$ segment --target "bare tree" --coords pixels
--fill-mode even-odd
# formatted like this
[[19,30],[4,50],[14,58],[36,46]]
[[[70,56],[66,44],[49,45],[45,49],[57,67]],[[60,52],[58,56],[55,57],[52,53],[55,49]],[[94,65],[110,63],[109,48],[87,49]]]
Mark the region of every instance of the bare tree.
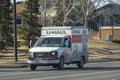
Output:
[[[96,17],[102,13],[106,11],[107,10],[101,11],[103,12],[98,12],[96,15],[94,12],[95,10],[109,2],[111,1],[109,0],[69,0],[69,2],[67,2],[67,6],[65,1],[67,0],[63,0],[63,8],[64,18],[63,22],[65,25],[66,22],[70,22],[74,23],[81,22],[82,23],[84,27],[88,27],[88,21]],[[75,20],[72,19],[68,17],[69,15],[73,14],[73,10],[75,14],[74,15],[78,17],[76,18],[75,19]]]
[[[56,4],[62,4],[62,5],[58,7],[61,7],[58,12],[63,14],[58,15],[57,13],[56,16],[61,16],[59,17],[63,20],[60,20],[63,26],[66,25],[68,24],[66,23],[72,23],[70,24],[75,25],[77,23],[81,23],[81,25],[85,26],[83,27],[88,27],[88,24],[89,20],[93,19],[100,15],[101,14],[106,11],[107,10],[105,10],[95,13],[96,9],[97,9],[102,6],[109,2],[111,2],[111,0],[46,0],[47,1],[47,5],[45,4],[45,0],[39,0],[41,1],[39,2],[41,6],[40,5],[40,9],[41,15],[40,13],[41,19],[43,18],[45,18],[45,14],[47,18],[48,17],[51,16],[51,12],[55,11],[54,12],[58,11],[56,9]],[[50,2],[53,2],[51,6],[48,6]],[[47,6],[46,11],[45,9],[45,5]],[[44,19],[42,20],[45,21]],[[49,25],[48,23],[47,25]]]
[[[68,0],[70,1],[66,0],[63,0],[63,16],[64,14],[63,26],[66,22],[70,22],[75,23],[80,22],[86,27],[88,27],[88,22],[91,18],[95,9],[97,9],[101,4],[102,3],[103,5],[104,1],[102,0]],[[76,15],[73,17],[78,16],[74,19],[76,20],[72,20],[71,18],[67,17],[72,14]]]
[[95,14],[94,11],[101,6],[102,6],[107,2],[103,0],[80,0],[81,13],[82,13],[84,23],[84,27],[88,27],[88,21],[96,17],[97,17],[98,14],[101,14],[99,13]]
[[38,18],[39,16],[41,20],[40,20],[43,25],[43,26],[47,26],[53,24],[49,22],[52,21],[52,17],[55,15],[53,15],[55,11],[54,7],[55,8],[56,3],[58,3],[58,0],[39,0],[39,6],[40,4],[39,10],[40,14],[38,14]]

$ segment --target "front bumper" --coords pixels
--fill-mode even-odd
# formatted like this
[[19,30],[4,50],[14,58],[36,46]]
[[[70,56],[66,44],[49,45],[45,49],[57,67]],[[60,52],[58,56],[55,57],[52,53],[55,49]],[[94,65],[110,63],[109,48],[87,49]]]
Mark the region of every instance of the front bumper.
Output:
[[29,64],[33,64],[39,66],[43,66],[41,65],[45,66],[46,64],[46,66],[58,64],[59,63],[59,59],[31,59],[33,60],[28,59],[27,61]]

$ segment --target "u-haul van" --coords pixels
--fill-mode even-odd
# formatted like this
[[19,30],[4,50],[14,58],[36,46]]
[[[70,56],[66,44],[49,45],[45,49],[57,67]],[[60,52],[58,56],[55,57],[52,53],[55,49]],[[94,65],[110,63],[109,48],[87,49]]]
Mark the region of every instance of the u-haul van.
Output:
[[35,70],[37,67],[38,66],[53,66],[53,68],[62,69],[64,68],[64,64],[77,64],[78,68],[83,68],[84,64],[88,61],[88,29],[83,27],[74,27],[67,26],[63,27],[43,27],[41,30],[41,36],[37,41],[33,47],[29,50],[29,57],[27,62],[30,64],[30,68],[31,70]]

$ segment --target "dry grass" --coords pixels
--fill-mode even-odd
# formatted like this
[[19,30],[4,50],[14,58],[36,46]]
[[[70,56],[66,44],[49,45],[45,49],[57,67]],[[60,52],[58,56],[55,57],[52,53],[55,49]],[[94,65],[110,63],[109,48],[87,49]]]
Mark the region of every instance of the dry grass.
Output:
[[101,54],[99,55],[104,54],[109,54],[111,53],[114,54],[110,51],[119,50],[120,50],[120,44],[109,42],[102,41],[98,40],[89,40],[89,48],[90,54]]
[[[18,54],[17,57],[18,57],[18,61],[17,62],[15,62],[15,57],[14,57],[14,49],[13,48],[9,48],[7,51],[7,52],[4,49],[3,52],[0,53],[0,66],[8,66],[9,64],[10,66],[18,65],[19,66],[23,64],[24,65],[26,62],[27,61],[27,57],[28,57],[28,48],[23,47],[23,48],[18,48],[17,54]],[[20,64],[21,62],[22,64]],[[20,65],[18,65],[19,63]]]
[[114,51],[120,50],[120,44],[109,42],[102,41],[98,40],[89,40],[89,53],[90,59],[112,59],[110,60],[118,59],[116,60],[120,59],[120,52],[116,52]]

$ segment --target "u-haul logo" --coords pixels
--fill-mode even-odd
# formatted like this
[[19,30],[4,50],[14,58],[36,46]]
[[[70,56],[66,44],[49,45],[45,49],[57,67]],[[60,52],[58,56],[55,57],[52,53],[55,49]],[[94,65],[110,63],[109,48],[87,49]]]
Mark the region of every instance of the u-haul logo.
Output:
[[51,31],[46,31],[46,34],[66,34],[68,33],[64,30],[49,30]]

